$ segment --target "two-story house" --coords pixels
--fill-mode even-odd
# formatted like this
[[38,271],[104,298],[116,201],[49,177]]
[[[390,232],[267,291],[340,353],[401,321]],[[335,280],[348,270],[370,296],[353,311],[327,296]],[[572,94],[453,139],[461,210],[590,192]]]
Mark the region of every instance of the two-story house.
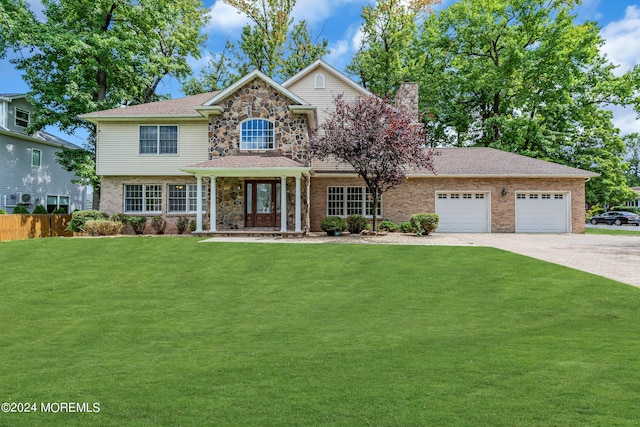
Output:
[[64,209],[69,213],[77,209],[84,209],[87,197],[87,187],[71,182],[78,178],[72,173],[66,171],[55,161],[55,153],[65,147],[77,149],[76,145],[43,131],[36,132],[32,136],[26,133],[32,117],[32,108],[24,94],[0,94],[0,147],[2,151],[0,158],[0,208],[10,213],[16,206],[22,206],[31,211],[38,205],[45,206],[49,213],[57,209]]
[[[224,90],[183,98],[90,113],[81,117],[97,125],[97,171],[102,179],[101,209],[105,212],[167,217],[170,222],[179,216],[195,217],[197,230],[219,231],[241,229],[293,233],[319,229],[324,216],[359,214],[372,217],[371,198],[362,180],[347,165],[333,161],[318,162],[311,158],[308,148],[309,138],[331,111],[335,95],[341,94],[348,100],[370,93],[324,61],[317,61],[281,85],[258,71],[253,71]],[[441,216],[439,232],[584,232],[584,181],[598,175],[590,172],[488,148],[440,148],[434,162],[436,173],[420,170],[410,171],[405,183],[384,194],[378,216],[397,222],[407,221],[412,213],[435,212]],[[398,93],[396,102],[411,110],[418,111],[417,84],[406,84]]]

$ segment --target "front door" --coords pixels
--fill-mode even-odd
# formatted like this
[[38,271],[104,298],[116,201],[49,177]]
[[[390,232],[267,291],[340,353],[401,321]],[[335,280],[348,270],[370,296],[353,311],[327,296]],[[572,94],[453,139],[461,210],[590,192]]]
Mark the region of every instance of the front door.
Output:
[[245,219],[245,227],[276,227],[280,222],[280,206],[279,202],[280,196],[280,182],[274,181],[254,181],[246,181],[245,194]]

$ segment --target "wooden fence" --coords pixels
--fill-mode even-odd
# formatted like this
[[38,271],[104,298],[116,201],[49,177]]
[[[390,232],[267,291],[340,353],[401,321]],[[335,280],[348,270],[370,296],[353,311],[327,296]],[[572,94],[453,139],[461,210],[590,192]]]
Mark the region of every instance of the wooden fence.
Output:
[[0,241],[18,240],[44,237],[73,236],[73,232],[66,231],[66,227],[72,217],[71,215],[25,214],[2,214],[0,217]]

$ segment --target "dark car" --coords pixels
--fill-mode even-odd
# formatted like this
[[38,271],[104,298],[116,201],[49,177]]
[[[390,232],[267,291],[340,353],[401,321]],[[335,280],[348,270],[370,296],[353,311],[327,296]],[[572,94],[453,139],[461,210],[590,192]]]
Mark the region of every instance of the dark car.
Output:
[[591,224],[605,223],[609,225],[615,224],[613,225],[631,224],[636,226],[640,226],[640,216],[631,212],[619,211],[611,211],[595,216],[590,219]]

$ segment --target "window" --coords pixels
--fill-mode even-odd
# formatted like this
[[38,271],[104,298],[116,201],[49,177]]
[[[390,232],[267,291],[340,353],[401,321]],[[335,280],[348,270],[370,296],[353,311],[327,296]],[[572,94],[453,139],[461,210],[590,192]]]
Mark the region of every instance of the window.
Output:
[[563,195],[561,194],[555,194],[554,197],[554,199],[559,200],[563,199]]
[[314,88],[319,89],[324,89],[325,87],[325,77],[323,74],[319,73],[314,76]]
[[481,193],[476,193],[475,196],[476,199],[483,199],[485,198],[485,194]]
[[[334,216],[346,216],[354,214],[359,214],[365,216],[373,216],[373,194],[365,187],[328,187],[327,192],[327,215]],[[382,216],[382,198],[377,209],[377,216]]]
[[18,108],[16,108],[15,111],[15,125],[20,127],[27,128],[29,124],[30,114],[29,112]]
[[526,194],[518,193],[517,195],[517,199],[526,199]]
[[529,194],[529,199],[538,199],[538,194]]
[[162,185],[136,184],[134,185],[125,185],[124,198],[124,209],[125,213],[160,213],[162,209]]
[[439,199],[447,199],[447,194],[445,193],[439,193],[438,196]]
[[[168,185],[168,207],[167,211],[170,213],[178,213],[197,212],[197,184],[181,184],[177,185]],[[203,185],[201,195],[203,211],[206,211],[206,186]]]
[[47,212],[52,213],[57,209],[64,209],[65,213],[69,213],[69,196],[63,196],[47,195],[46,199],[47,205]]
[[241,123],[241,132],[240,149],[245,150],[259,150],[274,149],[274,126],[272,122],[264,119],[249,119]]
[[41,165],[42,158],[42,154],[41,150],[37,149],[32,149],[31,161],[31,165],[35,167],[40,167]]
[[463,199],[472,199],[472,194],[466,193],[464,194],[463,195]]
[[173,125],[169,126],[143,125],[139,127],[139,154],[151,154],[170,155],[178,153],[178,126]]
[[542,194],[541,197],[543,199],[551,199],[551,195],[549,194]]

